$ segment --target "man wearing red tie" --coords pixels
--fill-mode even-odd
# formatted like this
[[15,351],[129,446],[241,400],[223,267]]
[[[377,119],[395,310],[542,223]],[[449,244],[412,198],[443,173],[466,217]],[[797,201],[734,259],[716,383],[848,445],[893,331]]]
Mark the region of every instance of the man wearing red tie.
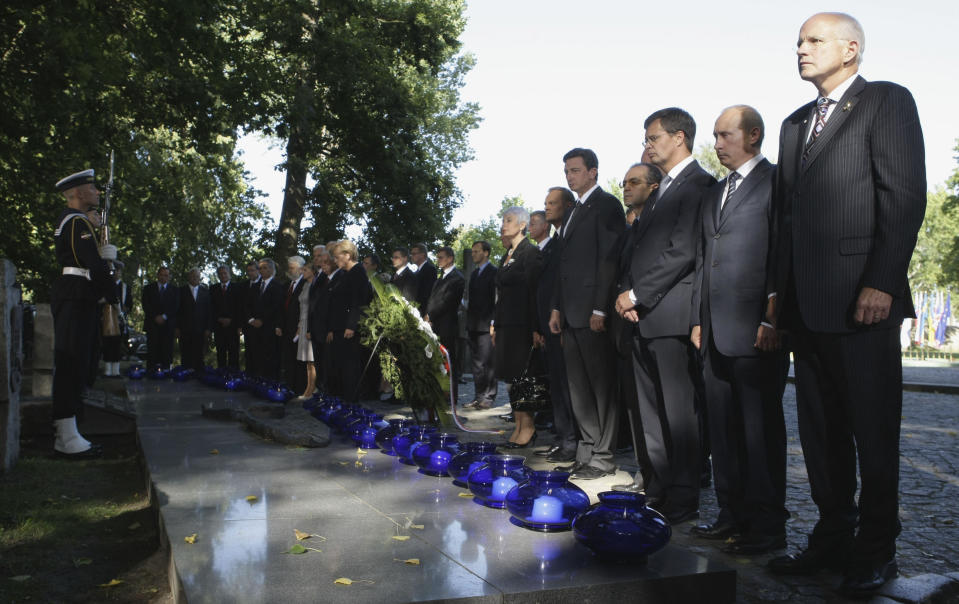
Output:
[[[915,102],[907,89],[888,82],[868,82],[857,74],[865,43],[862,27],[853,17],[840,13],[819,13],[806,21],[798,34],[797,53],[799,76],[815,86],[818,98],[795,111],[782,124],[774,201],[779,219],[775,256],[776,327],[792,333],[796,381],[799,431],[813,499],[820,513],[804,551],[770,561],[770,570],[783,574],[811,574],[828,568],[845,574],[839,590],[848,597],[868,597],[897,574],[899,442],[902,401],[902,377],[899,327],[904,317],[915,317],[906,273],[925,211],[926,187],[923,137]],[[857,503],[857,460],[860,489]]]

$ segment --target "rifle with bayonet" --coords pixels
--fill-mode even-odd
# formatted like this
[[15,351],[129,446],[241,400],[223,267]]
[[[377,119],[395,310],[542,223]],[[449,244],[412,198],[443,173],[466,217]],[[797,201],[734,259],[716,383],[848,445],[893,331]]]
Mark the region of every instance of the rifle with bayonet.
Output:
[[[109,178],[105,188],[104,203],[101,217],[100,234],[100,244],[105,245],[109,244],[108,216],[110,211],[114,177],[114,153],[111,148],[109,170]],[[114,303],[108,303],[103,306],[101,325],[102,329],[102,335],[108,337],[121,335],[120,323],[121,309],[120,302]],[[115,268],[113,260],[107,260],[111,275],[115,274]]]

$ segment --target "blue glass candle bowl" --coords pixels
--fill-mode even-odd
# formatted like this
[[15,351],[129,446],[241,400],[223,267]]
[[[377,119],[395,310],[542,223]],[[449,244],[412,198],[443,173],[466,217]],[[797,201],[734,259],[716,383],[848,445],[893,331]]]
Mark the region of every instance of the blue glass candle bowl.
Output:
[[505,508],[505,499],[510,490],[528,479],[531,471],[525,464],[525,457],[510,455],[488,455],[484,464],[468,475],[468,487],[474,496],[474,502],[488,507],[500,509]]
[[146,371],[140,364],[135,364],[127,368],[126,374],[128,378],[135,380],[140,380],[146,375]]
[[373,428],[372,437],[370,441],[374,446],[365,448],[375,448],[375,435],[379,428],[375,426],[382,421],[382,416],[373,412],[364,414],[358,421],[352,422],[349,426],[349,435],[354,444],[360,447],[362,434],[363,430],[367,428]]
[[381,452],[388,455],[395,456],[396,454],[393,448],[393,437],[414,424],[413,420],[402,418],[393,419],[387,420],[387,426],[379,430],[376,435],[375,440],[376,444],[381,448]]
[[671,527],[663,515],[646,506],[644,495],[637,493],[606,491],[598,494],[599,501],[573,520],[572,526],[575,538],[594,552],[598,557],[608,560],[644,563],[649,555],[665,547],[671,536]]
[[580,488],[569,481],[569,473],[556,471],[531,471],[528,480],[509,492],[505,501],[507,510],[511,513],[510,522],[518,526],[540,532],[556,532],[570,530],[574,518],[589,508],[589,496]]
[[460,450],[460,444],[456,435],[452,433],[434,433],[429,436],[429,441],[411,450],[411,455],[414,462],[419,468],[419,472],[432,476],[447,476],[447,470],[449,462]]
[[462,444],[461,451],[454,456],[449,462],[447,472],[453,479],[453,484],[464,488],[468,488],[467,480],[470,473],[484,464],[486,456],[496,454],[496,444],[488,441],[468,442]]
[[438,431],[434,426],[418,425],[413,425],[393,438],[393,443],[394,451],[400,462],[409,465],[415,465],[410,456],[414,446],[428,440],[429,435]]

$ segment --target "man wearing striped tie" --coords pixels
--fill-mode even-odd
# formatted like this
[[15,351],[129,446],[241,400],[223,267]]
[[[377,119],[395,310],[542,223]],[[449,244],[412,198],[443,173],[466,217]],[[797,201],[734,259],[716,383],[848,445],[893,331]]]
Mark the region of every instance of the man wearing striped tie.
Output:
[[[867,597],[898,573],[895,558],[898,517],[899,436],[902,401],[902,373],[898,330],[903,318],[915,316],[906,273],[924,215],[926,192],[924,145],[916,105],[908,89],[888,82],[868,82],[858,75],[865,39],[860,23],[843,13],[819,13],[806,20],[799,33],[797,49],[799,76],[816,87],[818,97],[786,118],[781,129],[775,204],[779,218],[775,258],[776,327],[790,331],[795,363],[799,430],[813,498],[820,513],[805,550],[769,561],[771,571],[783,574],[811,574],[827,568],[844,572],[840,590],[846,596]],[[861,487],[857,504],[857,460]]]

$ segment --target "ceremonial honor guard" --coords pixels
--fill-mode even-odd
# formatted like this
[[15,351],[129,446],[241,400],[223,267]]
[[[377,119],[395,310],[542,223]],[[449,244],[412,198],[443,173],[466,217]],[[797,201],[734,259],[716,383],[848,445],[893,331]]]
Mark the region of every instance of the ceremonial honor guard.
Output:
[[96,354],[97,330],[97,301],[102,297],[115,301],[107,260],[116,260],[117,249],[111,245],[99,246],[97,234],[84,213],[98,207],[100,193],[94,183],[94,170],[90,169],[70,175],[56,183],[56,189],[66,197],[67,206],[59,218],[54,235],[56,256],[62,270],[52,289],[51,306],[55,324],[55,364],[53,390],[53,419],[55,430],[54,450],[59,455],[71,458],[86,458],[99,456],[102,450],[81,436],[77,428],[77,417],[82,415],[83,407],[81,394],[88,380],[90,358]]

